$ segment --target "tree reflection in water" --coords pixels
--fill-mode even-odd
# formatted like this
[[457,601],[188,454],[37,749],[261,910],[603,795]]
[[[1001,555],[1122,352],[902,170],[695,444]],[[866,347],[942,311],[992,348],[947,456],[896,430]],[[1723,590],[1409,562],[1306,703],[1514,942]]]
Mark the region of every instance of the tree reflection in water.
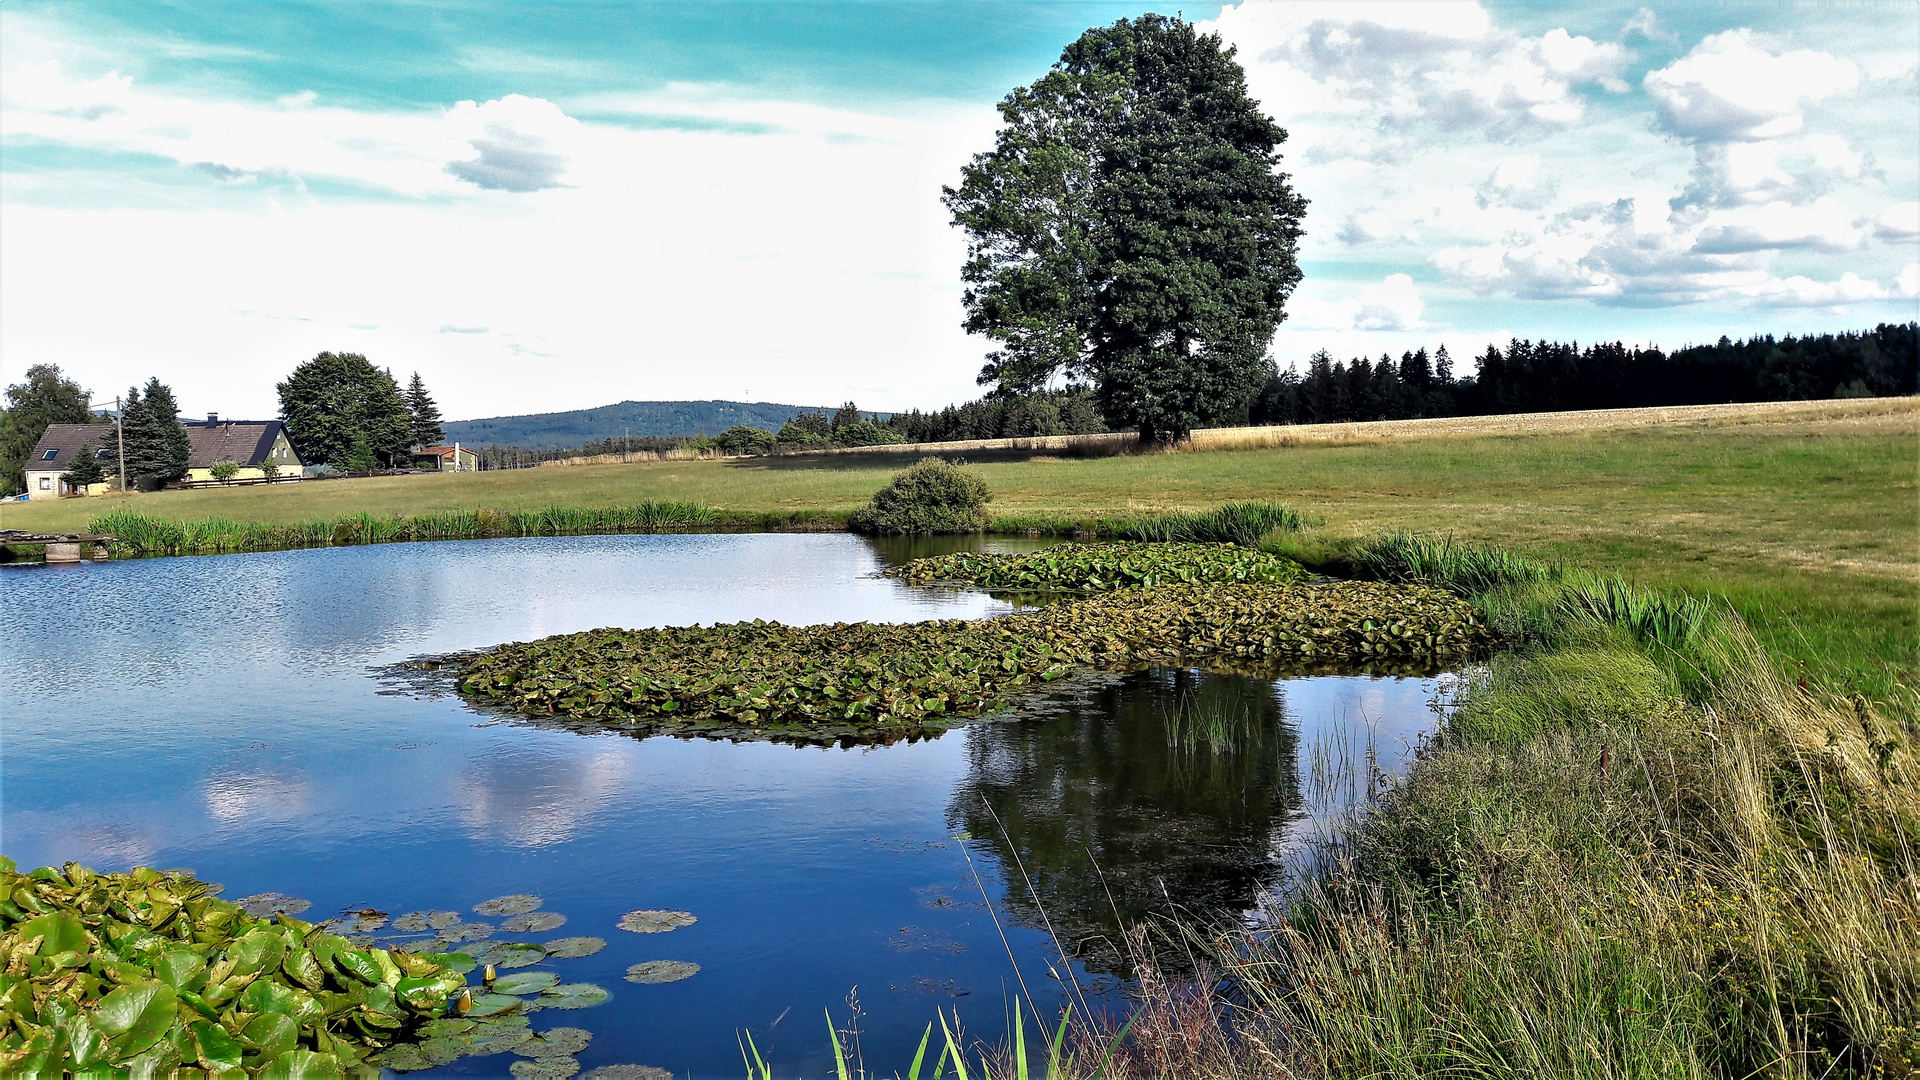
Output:
[[966,831],[1005,868],[1006,893],[995,902],[1016,921],[1045,928],[1011,855],[1016,852],[1064,949],[1095,973],[1131,978],[1119,930],[1154,912],[1217,916],[1251,909],[1280,872],[1273,849],[1300,808],[1296,726],[1287,718],[1282,684],[1267,678],[1156,668],[1123,676],[1108,685],[1060,697],[1058,714],[1045,719],[981,724],[966,729],[969,771],[947,810],[950,827]]

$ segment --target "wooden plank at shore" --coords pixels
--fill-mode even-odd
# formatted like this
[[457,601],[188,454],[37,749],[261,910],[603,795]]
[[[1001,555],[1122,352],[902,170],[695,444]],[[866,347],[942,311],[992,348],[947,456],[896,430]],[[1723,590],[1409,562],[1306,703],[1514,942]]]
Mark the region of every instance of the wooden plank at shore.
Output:
[[101,534],[71,534],[37,533],[18,530],[0,530],[0,545],[40,545],[52,543],[92,543],[97,544],[114,542],[117,538],[111,535]]

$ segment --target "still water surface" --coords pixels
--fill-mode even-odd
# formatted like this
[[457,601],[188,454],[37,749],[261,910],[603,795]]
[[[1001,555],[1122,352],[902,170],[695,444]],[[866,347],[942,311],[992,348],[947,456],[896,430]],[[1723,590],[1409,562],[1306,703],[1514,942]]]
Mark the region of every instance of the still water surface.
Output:
[[[500,893],[537,892],[566,925],[526,939],[595,934],[610,946],[590,958],[548,961],[565,982],[593,981],[614,991],[607,1005],[535,1015],[533,1027],[584,1026],[596,1034],[581,1064],[642,1063],[701,1078],[742,1075],[735,1032],[747,1028],[784,1075],[831,1072],[821,1011],[857,994],[868,1064],[903,1065],[936,1006],[957,1005],[979,1033],[999,1024],[1015,973],[982,895],[996,907],[1029,989],[1058,997],[1040,906],[1074,959],[1073,977],[1118,1008],[1129,971],[1111,944],[1118,921],[1167,907],[1233,914],[1279,884],[1338,763],[1361,764],[1369,743],[1390,773],[1432,722],[1443,678],[1340,676],[1271,679],[1165,670],[1141,672],[1058,693],[1036,718],[970,725],[937,738],[880,747],[825,748],[575,733],[477,714],[450,697],[410,694],[376,670],[404,659],[604,626],[682,625],[758,618],[795,623],[992,616],[1011,605],[977,592],[909,587],[871,573],[934,548],[833,535],[758,534],[504,539],[0,569],[0,850],[27,867],[74,859],[101,869],[186,866],[235,897],[272,890],[312,901],[311,919],[348,909],[461,911]],[[632,908],[686,909],[699,923],[666,934],[634,935],[614,926]],[[699,963],[694,978],[661,986],[623,983],[627,966],[649,959]],[[462,1060],[441,1073],[505,1074],[510,1056]]]

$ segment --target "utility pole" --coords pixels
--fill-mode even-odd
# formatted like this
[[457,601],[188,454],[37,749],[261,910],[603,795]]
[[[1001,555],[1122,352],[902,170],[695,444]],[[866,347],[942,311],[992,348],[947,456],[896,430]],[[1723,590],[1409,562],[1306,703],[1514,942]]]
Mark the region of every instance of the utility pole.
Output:
[[120,398],[116,395],[115,402],[116,448],[118,452],[120,489],[122,494],[126,494],[126,476],[124,446],[124,434],[122,422],[123,409],[120,403]]
[[630,460],[630,427],[624,428],[623,439],[623,463],[628,463]]

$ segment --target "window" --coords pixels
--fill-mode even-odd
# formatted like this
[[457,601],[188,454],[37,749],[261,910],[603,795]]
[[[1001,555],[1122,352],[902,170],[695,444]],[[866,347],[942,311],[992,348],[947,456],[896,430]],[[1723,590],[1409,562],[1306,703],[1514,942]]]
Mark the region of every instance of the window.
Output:
[[43,455],[43,460],[53,460],[59,451],[56,449],[49,449]]
[[106,460],[111,456],[111,451],[105,448],[101,448],[96,451],[96,460]]
[[44,476],[39,478],[39,489],[43,491],[51,490],[50,478]]

